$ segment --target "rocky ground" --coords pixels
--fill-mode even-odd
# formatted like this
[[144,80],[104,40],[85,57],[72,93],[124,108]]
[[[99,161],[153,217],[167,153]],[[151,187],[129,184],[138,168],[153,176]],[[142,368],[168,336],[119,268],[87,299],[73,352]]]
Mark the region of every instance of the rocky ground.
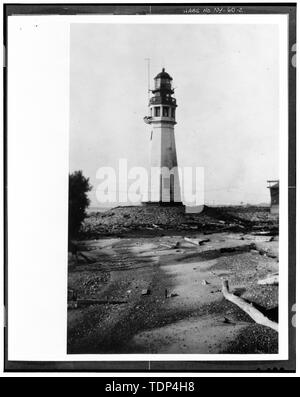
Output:
[[160,230],[177,231],[189,231],[198,230],[206,233],[220,231],[224,230],[229,231],[242,231],[253,230],[268,231],[275,234],[278,233],[278,217],[270,215],[268,208],[264,207],[210,207],[204,206],[202,212],[197,214],[185,213],[184,207],[134,206],[128,206],[126,207],[117,207],[105,212],[96,212],[89,214],[83,225],[81,233],[83,238],[92,238],[106,235],[124,235],[134,232],[140,232],[143,234],[152,234],[148,232],[154,230],[157,232]]
[[[205,208],[202,214],[186,215],[178,208],[150,209],[143,207],[125,207],[91,215],[85,222],[77,256],[69,254],[68,353],[272,353],[278,353],[278,334],[271,329],[257,324],[237,306],[225,300],[221,291],[222,280],[228,279],[231,292],[250,302],[273,321],[278,321],[278,285],[259,285],[257,281],[278,271],[278,220],[270,216],[268,210],[257,207],[247,208]],[[202,245],[195,245],[185,239],[186,235],[195,240],[206,240]]]

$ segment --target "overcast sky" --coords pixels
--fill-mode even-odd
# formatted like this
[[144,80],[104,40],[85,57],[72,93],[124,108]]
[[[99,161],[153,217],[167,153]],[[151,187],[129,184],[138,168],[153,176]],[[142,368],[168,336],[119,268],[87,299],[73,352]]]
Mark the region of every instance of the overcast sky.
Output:
[[173,79],[178,106],[177,110],[176,141],[179,166],[203,166],[205,171],[205,201],[209,204],[229,204],[270,202],[266,180],[278,178],[278,105],[278,29],[276,25],[200,25],[178,25],[94,24],[71,24],[70,67],[70,171],[81,169],[95,187],[91,193],[91,206],[102,206],[96,201],[95,190],[97,185],[96,174],[99,167],[106,166],[116,167],[120,158],[127,158],[129,166],[148,166],[150,143],[150,127],[143,123],[143,118],[147,113],[147,72],[145,58],[151,58],[151,86],[154,77],[164,66]]

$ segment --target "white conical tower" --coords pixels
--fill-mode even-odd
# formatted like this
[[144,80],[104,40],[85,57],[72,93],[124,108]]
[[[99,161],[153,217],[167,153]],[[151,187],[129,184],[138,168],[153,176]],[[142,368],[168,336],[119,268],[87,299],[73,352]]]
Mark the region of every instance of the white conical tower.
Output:
[[150,116],[145,119],[146,123],[151,124],[152,129],[151,134],[151,170],[152,174],[150,192],[149,203],[164,205],[182,205],[181,198],[176,149],[175,141],[174,128],[176,121],[175,117],[177,104],[176,99],[171,96],[175,93],[172,87],[172,77],[164,69],[154,79],[154,88],[152,91],[153,95],[149,101]]

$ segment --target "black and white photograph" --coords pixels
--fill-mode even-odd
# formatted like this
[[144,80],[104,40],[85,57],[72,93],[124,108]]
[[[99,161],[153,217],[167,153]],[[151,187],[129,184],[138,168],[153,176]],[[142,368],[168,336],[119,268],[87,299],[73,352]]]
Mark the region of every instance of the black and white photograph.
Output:
[[93,353],[214,354],[230,353],[247,354],[278,354],[279,217],[279,75],[278,26],[273,24],[223,24],[107,23],[70,24],[70,141],[68,281],[68,353]]
[[6,66],[4,74],[5,90],[5,258],[5,363],[7,370],[98,371],[268,371],[293,371],[295,367],[296,279],[295,254],[295,119],[295,31],[295,6],[202,5],[112,5],[37,5],[7,6],[5,32]]

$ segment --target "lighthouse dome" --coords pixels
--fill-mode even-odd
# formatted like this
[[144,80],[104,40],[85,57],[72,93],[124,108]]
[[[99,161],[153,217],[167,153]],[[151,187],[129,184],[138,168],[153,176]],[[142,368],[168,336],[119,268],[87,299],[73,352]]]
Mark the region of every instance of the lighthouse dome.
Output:
[[171,76],[166,72],[165,73],[165,68],[163,68],[161,72],[154,78],[155,80],[158,79],[164,79],[173,80]]

